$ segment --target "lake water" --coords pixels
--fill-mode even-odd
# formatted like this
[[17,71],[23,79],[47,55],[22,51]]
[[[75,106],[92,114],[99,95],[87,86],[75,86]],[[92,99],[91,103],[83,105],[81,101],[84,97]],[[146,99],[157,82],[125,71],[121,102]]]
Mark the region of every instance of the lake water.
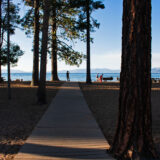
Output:
[[[31,81],[32,77],[32,73],[11,73],[11,80],[22,79],[24,80],[22,81]],[[70,80],[73,81],[79,81],[83,82],[86,81],[86,74],[84,73],[70,73]],[[103,73],[103,77],[113,77],[113,81],[117,81],[117,77],[120,77],[120,74],[118,73]],[[59,73],[58,75],[60,80],[65,81],[66,81],[66,74],[64,73]],[[152,78],[160,78],[160,73],[153,73],[152,76]],[[92,81],[96,81],[96,77],[97,73],[92,73],[91,76]],[[51,73],[47,73],[46,79],[49,81],[51,78]],[[7,80],[7,74],[5,73],[3,73],[2,76],[3,77]]]

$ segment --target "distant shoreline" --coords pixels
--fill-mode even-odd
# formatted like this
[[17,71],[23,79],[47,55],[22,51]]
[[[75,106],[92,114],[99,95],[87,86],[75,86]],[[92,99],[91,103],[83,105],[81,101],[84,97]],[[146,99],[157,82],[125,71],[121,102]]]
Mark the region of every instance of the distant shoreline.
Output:
[[[96,73],[103,74],[101,73],[106,74],[120,74],[120,72],[93,72],[90,74],[98,74]],[[11,72],[11,74],[32,74],[32,72]],[[87,73],[81,72],[70,72],[70,74],[85,74]],[[151,72],[151,74],[160,74],[160,72]],[[64,72],[58,72],[58,74],[67,74]],[[2,74],[7,74],[7,72],[2,72]],[[51,72],[47,72],[47,74],[51,74]]]
[[[14,80],[12,81],[19,79],[25,81],[31,81],[32,79],[32,74],[31,72],[15,73],[11,72],[11,80]],[[86,73],[74,73],[70,72],[70,79],[71,81],[84,82],[86,81]],[[120,73],[113,73],[98,72],[100,76],[103,73],[103,77],[113,77],[113,80],[110,81],[115,82],[116,82],[118,77],[119,80],[120,76]],[[58,76],[61,81],[66,81],[66,73],[58,73]],[[97,81],[96,76],[97,78],[97,73],[93,72],[92,74],[91,72],[91,80],[93,81]],[[160,77],[160,73],[152,73],[152,78],[159,79]],[[49,81],[51,80],[51,74],[49,71],[46,75],[46,80]],[[2,77],[7,80],[7,73],[2,73]]]

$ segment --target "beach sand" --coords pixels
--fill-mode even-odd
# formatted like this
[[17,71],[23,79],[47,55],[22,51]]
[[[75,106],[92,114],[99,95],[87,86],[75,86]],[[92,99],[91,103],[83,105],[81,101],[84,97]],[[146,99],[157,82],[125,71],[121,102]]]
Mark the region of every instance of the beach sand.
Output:
[[[80,83],[81,88],[88,105],[90,108],[99,125],[102,130],[104,135],[110,144],[112,143],[115,132],[117,119],[118,115],[118,108],[119,88],[119,83],[111,83],[107,82],[109,83],[93,83],[92,85],[88,85],[84,83]],[[153,84],[152,87],[152,117],[153,125],[152,123],[153,133],[153,138],[157,149],[159,153],[160,151],[160,84]]]
[[37,105],[36,102],[36,95],[37,87],[32,87],[30,86],[30,82],[13,82],[11,85],[12,99],[10,100],[7,99],[7,84],[5,83],[0,83],[0,137],[0,160],[12,160],[14,156],[18,151],[19,149],[24,143],[26,139],[30,134],[32,130],[42,116],[46,110],[51,101],[55,96],[57,92],[59,87],[61,86],[62,82],[57,82],[53,83],[49,82],[47,84],[47,104],[45,105]]

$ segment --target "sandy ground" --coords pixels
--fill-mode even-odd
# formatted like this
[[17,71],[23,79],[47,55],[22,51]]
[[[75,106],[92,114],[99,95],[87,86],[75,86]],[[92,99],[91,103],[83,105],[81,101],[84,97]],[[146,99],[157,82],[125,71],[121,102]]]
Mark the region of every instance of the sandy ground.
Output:
[[[0,145],[0,160],[13,160],[14,156],[18,151],[23,144],[24,144],[25,140],[30,134],[32,130],[42,116],[46,110],[51,101],[55,96],[59,88],[63,82],[51,83],[47,83],[47,97],[48,97],[46,105],[36,105],[36,95],[37,87],[30,87],[30,82],[25,82],[21,83],[12,83],[12,100],[9,101],[7,98],[7,84],[0,84]],[[81,88],[83,92],[85,98],[87,102],[102,130],[105,136],[109,143],[112,142],[115,131],[118,109],[119,84],[120,83],[94,83],[91,85],[87,85],[84,83],[80,83]],[[160,100],[160,84],[154,84],[152,91],[152,100],[153,122],[153,135],[156,146],[159,152],[160,150],[160,106],[159,108]]]
[[36,102],[36,95],[37,87],[32,87],[30,86],[30,82],[25,82],[21,83],[11,83],[12,89],[11,88],[12,94],[12,99],[10,100],[7,99],[7,85],[4,83],[0,83],[0,160],[12,160],[14,156],[18,151],[20,147],[24,144],[25,140],[30,134],[32,130],[42,116],[46,110],[51,101],[55,96],[57,92],[59,87],[62,83],[63,82],[58,82],[54,83],[48,82],[47,85],[47,104],[45,105],[37,105]]
[[[117,119],[118,113],[118,107],[119,87],[119,83],[93,83],[92,85],[88,85],[84,83],[80,83],[81,88],[83,92],[85,98],[98,123],[103,132],[104,135],[110,144],[111,144],[115,133]],[[152,113],[153,125],[152,123],[153,131],[153,136],[158,152],[160,152],[160,84],[153,84],[152,87]]]

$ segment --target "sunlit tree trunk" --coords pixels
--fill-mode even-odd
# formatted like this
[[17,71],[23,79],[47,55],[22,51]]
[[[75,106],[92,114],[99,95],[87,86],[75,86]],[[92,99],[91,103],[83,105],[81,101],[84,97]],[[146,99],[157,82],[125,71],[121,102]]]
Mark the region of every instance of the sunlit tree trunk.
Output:
[[[56,10],[53,11],[52,24],[52,46],[51,61],[51,81],[57,81],[59,80],[58,76],[57,67],[57,39],[56,35],[57,37],[56,32],[57,32],[56,19]],[[55,2],[54,5],[56,5]]]
[[1,55],[2,41],[2,0],[0,2],[0,83],[2,79],[1,65]]
[[38,85],[39,77],[39,28],[40,30],[39,25],[39,0],[34,0],[34,6],[35,10],[34,17],[35,15],[34,22],[34,47],[33,62],[33,70],[32,77],[32,81],[31,85],[35,86]]
[[149,159],[156,158],[157,156],[154,146],[152,136],[151,96],[151,0],[123,0],[123,25],[122,48],[122,60],[121,73],[120,84],[119,107],[119,113],[116,133],[114,139],[113,143],[110,150],[114,155],[120,158],[125,157],[130,149],[133,150],[132,159]]
[[86,5],[87,19],[87,69],[86,73],[87,71],[86,79],[86,83],[91,83],[91,79],[90,66],[90,5],[89,4],[90,0],[86,0]]
[[40,78],[38,90],[37,94],[38,98],[38,103],[43,104],[47,103],[46,102],[46,71],[47,55],[47,51],[48,35],[49,18],[50,12],[50,0],[44,0],[44,12],[43,21],[42,38],[42,43],[41,56],[40,73]]

